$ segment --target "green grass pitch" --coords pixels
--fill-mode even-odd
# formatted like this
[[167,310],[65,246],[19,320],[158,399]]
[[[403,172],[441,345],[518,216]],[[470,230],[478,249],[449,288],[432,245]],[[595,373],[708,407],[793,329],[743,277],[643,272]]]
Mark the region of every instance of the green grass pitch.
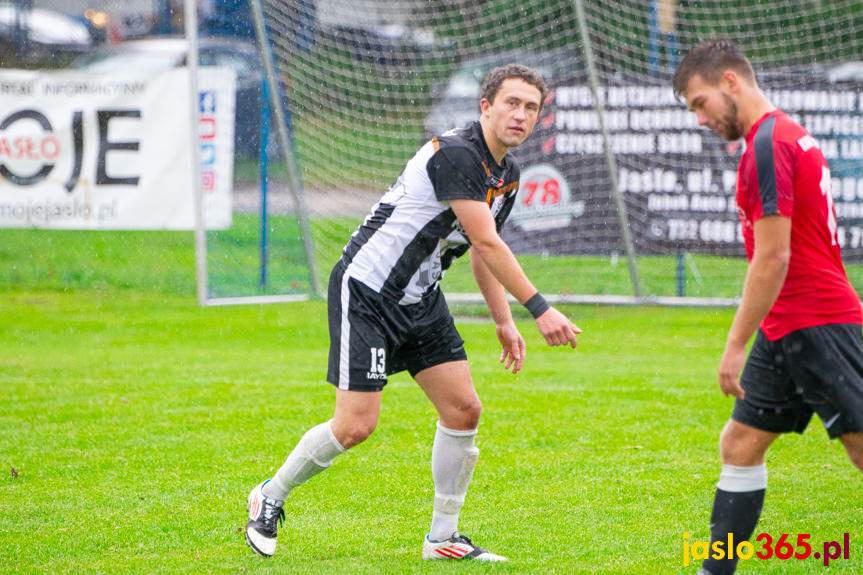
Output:
[[[432,485],[429,461],[436,414],[407,375],[394,376],[385,390],[380,425],[370,440],[335,461],[333,468],[296,490],[288,502],[276,557],[257,558],[244,544],[245,497],[256,483],[273,472],[307,428],[331,416],[333,390],[324,380],[327,354],[326,311],[323,302],[200,309],[194,299],[190,234],[123,235],[124,256],[100,235],[41,235],[78,240],[89,264],[64,267],[60,239],[36,252],[25,231],[0,233],[0,413],[0,573],[426,573],[695,574],[696,565],[683,566],[684,531],[694,540],[706,540],[713,489],[718,475],[717,438],[733,404],[719,392],[714,375],[733,310],[590,307],[564,308],[583,330],[577,351],[546,348],[531,321],[519,320],[529,348],[524,370],[515,377],[500,368],[494,328],[480,315],[458,311],[476,385],[484,406],[478,441],[481,455],[460,521],[461,530],[486,548],[510,557],[510,563],[498,565],[420,561],[420,547],[431,515]],[[769,486],[759,534],[810,534],[815,545],[850,534],[850,559],[834,561],[828,570],[815,560],[743,560],[739,573],[776,574],[863,573],[861,479],[838,443],[829,442],[817,418],[803,435],[783,437],[768,454]],[[156,243],[163,258],[149,257]]]

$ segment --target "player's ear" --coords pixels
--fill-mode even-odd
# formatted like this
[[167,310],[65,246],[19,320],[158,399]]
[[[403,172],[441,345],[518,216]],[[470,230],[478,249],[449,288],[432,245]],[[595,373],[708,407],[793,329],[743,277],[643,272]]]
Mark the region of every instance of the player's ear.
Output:
[[481,114],[485,116],[486,115],[488,114],[488,111],[491,106],[491,102],[486,98],[482,98],[480,104]]
[[740,89],[740,78],[734,70],[728,69],[723,72],[723,73],[720,79],[720,85],[726,89],[729,93],[737,93]]

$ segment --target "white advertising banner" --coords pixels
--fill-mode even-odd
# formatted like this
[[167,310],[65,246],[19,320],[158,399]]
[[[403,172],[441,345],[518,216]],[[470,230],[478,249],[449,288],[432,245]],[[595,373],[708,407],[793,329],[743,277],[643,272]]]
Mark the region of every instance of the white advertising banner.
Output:
[[[187,69],[176,69],[155,75],[144,75],[131,71],[102,75],[77,71],[44,72],[0,69],[0,226],[68,229],[189,230],[195,229],[193,163],[189,113],[189,81]],[[231,195],[233,172],[235,74],[228,68],[200,68],[198,82],[199,138],[205,226],[211,229],[224,229],[231,225]]]

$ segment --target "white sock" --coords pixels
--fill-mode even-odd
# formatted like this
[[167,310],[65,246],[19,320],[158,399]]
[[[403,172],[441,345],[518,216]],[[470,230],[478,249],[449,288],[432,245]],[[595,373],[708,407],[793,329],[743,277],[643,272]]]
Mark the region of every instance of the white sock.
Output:
[[304,483],[309,479],[331,465],[334,459],[340,454],[346,451],[340,444],[333,433],[330,420],[314,427],[306,432],[284,463],[269,482],[264,485],[262,491],[265,496],[281,501],[285,500],[293,488]]
[[727,464],[722,464],[719,481],[716,486],[726,492],[747,492],[765,489],[767,488],[767,471],[766,464],[762,463],[761,465],[744,467]]
[[434,510],[429,535],[430,541],[444,541],[457,534],[459,513],[464,501],[470,480],[479,455],[479,449],[473,445],[477,430],[453,430],[443,427],[438,421],[432,452],[432,471],[435,487]]

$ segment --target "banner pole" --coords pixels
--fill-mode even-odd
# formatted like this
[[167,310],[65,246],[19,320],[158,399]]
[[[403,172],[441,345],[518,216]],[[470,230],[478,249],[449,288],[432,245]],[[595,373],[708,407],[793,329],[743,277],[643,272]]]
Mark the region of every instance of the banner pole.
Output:
[[189,75],[189,87],[190,91],[189,100],[190,124],[192,147],[192,171],[195,223],[195,247],[196,261],[197,295],[199,305],[206,305],[208,294],[207,258],[206,233],[203,212],[203,194],[201,176],[201,155],[199,137],[199,121],[198,117],[199,95],[197,78],[198,74],[197,13],[196,0],[184,0],[184,21],[185,31],[188,47],[187,68]]
[[270,116],[268,88],[266,78],[261,82],[261,119],[259,159],[260,165],[259,173],[260,181],[260,261],[259,287],[262,291],[266,289],[267,285],[268,245],[267,221],[268,217],[267,195],[268,191],[268,147]]
[[277,132],[288,171],[288,187],[292,196],[305,250],[310,277],[310,291],[318,297],[326,297],[318,279],[314,254],[313,241],[302,185],[299,177],[294,148],[288,135],[287,125],[278,82],[276,77],[274,59],[264,20],[264,15],[260,0],[250,0],[256,36],[261,53],[269,89],[271,113],[275,121]]

